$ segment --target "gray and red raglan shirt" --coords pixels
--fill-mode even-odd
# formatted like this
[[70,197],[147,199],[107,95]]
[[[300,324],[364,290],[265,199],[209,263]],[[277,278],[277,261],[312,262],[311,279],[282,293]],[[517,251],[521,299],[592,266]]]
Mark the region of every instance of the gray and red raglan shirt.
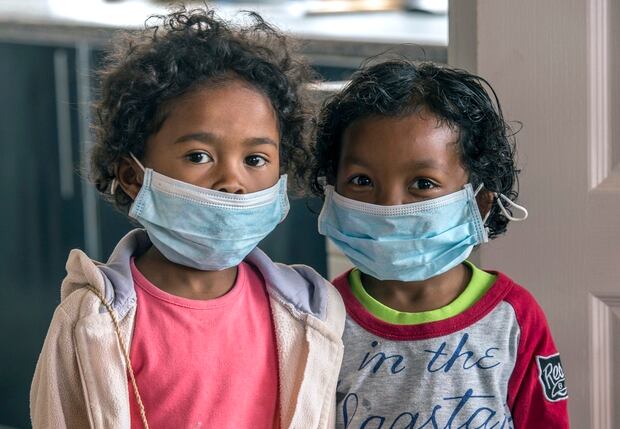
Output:
[[531,294],[502,273],[494,273],[495,280],[482,297],[461,313],[446,319],[413,325],[390,323],[375,316],[365,308],[352,291],[348,271],[333,281],[344,300],[347,311],[344,339],[345,351],[337,389],[337,428],[374,429],[402,428],[415,429],[509,429],[563,429],[569,427],[565,378],[559,356],[542,310]]

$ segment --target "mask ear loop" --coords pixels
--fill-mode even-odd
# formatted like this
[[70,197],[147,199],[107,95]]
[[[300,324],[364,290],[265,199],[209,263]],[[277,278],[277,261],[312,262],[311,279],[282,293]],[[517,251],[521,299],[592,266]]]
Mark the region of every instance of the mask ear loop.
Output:
[[486,223],[490,215],[492,210],[490,209],[489,209],[483,219],[483,223],[486,227]]
[[[501,211],[506,218],[512,221],[523,221],[527,219],[529,215],[528,210],[524,207],[514,202],[507,197],[503,194],[495,192],[494,195],[499,206]],[[506,201],[509,205],[523,213],[523,216],[518,218],[511,215],[506,209],[506,208],[502,202],[502,200]],[[477,188],[474,194],[474,198],[484,186],[482,182]],[[483,224],[485,224],[489,217],[492,210],[489,210],[483,219]]]
[[146,171],[145,167],[142,164],[132,152],[129,153],[131,157],[137,164],[141,169],[144,173]]
[[[118,180],[115,176],[111,182],[110,189],[110,195],[114,195],[117,189],[119,184]],[[131,157],[137,164],[142,170],[144,173],[145,169],[145,168],[140,161],[136,158],[132,152],[128,153]]]
[[[481,183],[476,189],[474,193],[474,197],[476,197],[480,191],[481,191],[484,186],[484,183]],[[486,225],[486,221],[487,221],[490,215],[491,211],[491,209],[490,208],[482,220],[483,225]],[[485,226],[485,228],[486,228],[488,229],[489,228]]]
[[325,176],[320,176],[318,177],[317,178],[317,182],[322,189],[324,194],[326,191],[327,181],[327,177]]
[[[523,221],[527,219],[529,215],[528,210],[524,207],[512,201],[504,195],[500,193],[495,193],[496,199],[497,197],[497,202],[504,216],[508,219],[512,221]],[[502,199],[515,209],[517,209],[523,213],[523,216],[519,218],[511,215],[506,209],[503,203],[502,204]]]
[[110,195],[115,195],[116,190],[118,186],[118,181],[116,177],[115,176],[112,180],[110,187]]

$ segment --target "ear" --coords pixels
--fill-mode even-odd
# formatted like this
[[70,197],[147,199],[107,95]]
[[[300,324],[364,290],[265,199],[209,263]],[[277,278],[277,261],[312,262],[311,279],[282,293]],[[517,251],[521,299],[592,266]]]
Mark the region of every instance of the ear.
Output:
[[117,167],[116,175],[119,185],[128,196],[134,200],[135,200],[141,188],[144,177],[144,173],[133,159],[122,157]]
[[494,201],[494,196],[492,192],[487,190],[483,188],[476,196],[476,201],[482,218],[484,219],[487,214],[491,209]]

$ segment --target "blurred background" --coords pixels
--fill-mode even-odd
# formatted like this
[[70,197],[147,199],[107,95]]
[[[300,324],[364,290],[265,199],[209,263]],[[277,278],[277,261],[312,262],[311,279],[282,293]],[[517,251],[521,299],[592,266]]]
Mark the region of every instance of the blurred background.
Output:
[[[477,73],[489,80],[499,95],[507,118],[525,124],[517,139],[522,170],[520,202],[530,209],[530,220],[510,227],[507,235],[481,248],[474,257],[481,267],[504,271],[533,292],[546,312],[567,372],[572,426],[578,429],[620,429],[620,220],[620,2],[613,0],[350,0],[259,0],[252,2],[228,1],[207,2],[223,17],[239,20],[238,10],[253,10],[300,41],[302,52],[324,80],[316,89],[317,100],[340,87],[367,58],[385,54],[449,64]],[[140,0],[0,0],[0,363],[0,428],[29,428],[28,394],[33,372],[54,308],[58,305],[66,257],[71,248],[82,248],[93,258],[104,262],[119,239],[133,226],[98,197],[83,168],[91,144],[90,109],[98,84],[94,74],[115,30],[140,28],[149,15],[165,12],[169,2]],[[287,220],[259,246],[279,262],[308,264],[330,278],[347,268],[348,262],[315,232],[320,200],[295,200]]]

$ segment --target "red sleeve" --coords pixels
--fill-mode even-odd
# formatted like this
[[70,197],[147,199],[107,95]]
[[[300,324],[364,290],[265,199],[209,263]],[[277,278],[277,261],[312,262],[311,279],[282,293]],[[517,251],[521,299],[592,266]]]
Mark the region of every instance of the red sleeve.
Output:
[[545,428],[550,429],[562,429],[569,428],[569,420],[567,406],[568,397],[565,378],[559,355],[550,332],[544,313],[532,295],[520,286],[515,286],[505,299],[514,308],[520,329],[520,335],[516,363],[508,385],[508,405],[511,411],[515,429]]

